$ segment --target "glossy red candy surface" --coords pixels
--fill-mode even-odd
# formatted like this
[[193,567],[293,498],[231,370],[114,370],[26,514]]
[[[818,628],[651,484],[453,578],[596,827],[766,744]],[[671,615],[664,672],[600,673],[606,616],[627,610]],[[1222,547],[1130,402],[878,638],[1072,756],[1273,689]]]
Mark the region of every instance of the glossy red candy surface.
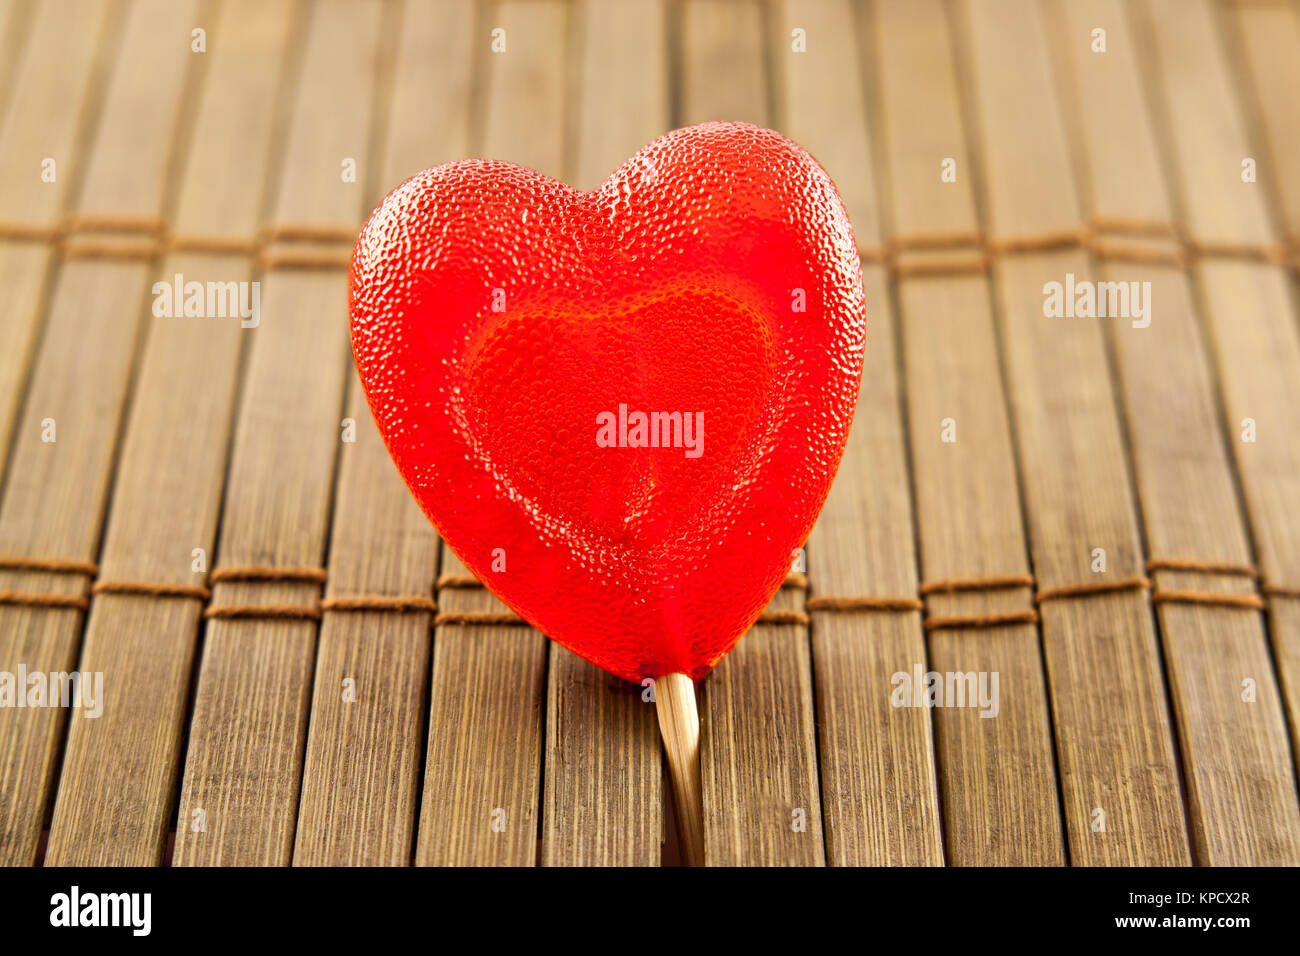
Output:
[[463,161],[427,169],[392,192],[373,213],[357,241],[351,268],[351,329],[356,362],[373,414],[395,463],[428,517],[470,570],[509,606],[558,643],[629,681],[678,671],[702,678],[748,629],[778,589],[824,502],[842,454],[858,394],[866,326],[861,271],[849,220],[832,181],[802,148],[773,132],[744,124],[714,123],[674,131],[639,151],[594,191],[583,193],[528,169],[493,161]]

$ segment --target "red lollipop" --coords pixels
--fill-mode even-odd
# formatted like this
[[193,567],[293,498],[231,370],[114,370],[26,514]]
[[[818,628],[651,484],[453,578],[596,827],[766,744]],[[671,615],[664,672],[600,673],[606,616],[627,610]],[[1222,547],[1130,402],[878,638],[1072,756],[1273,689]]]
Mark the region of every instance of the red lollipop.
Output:
[[705,676],[754,622],[785,578],[827,495],[845,444],[858,392],[866,323],[860,265],[850,222],[831,179],[805,150],[774,132],[745,124],[711,123],[670,132],[641,150],[592,192],[580,192],[531,170],[500,162],[468,160],[430,168],[397,188],[377,207],[358,238],[351,266],[351,330],[357,368],[380,432],[405,481],[442,537],[485,586],[540,631],[596,665],[630,681],[656,677],[662,723],[665,693],[694,717],[690,681]]

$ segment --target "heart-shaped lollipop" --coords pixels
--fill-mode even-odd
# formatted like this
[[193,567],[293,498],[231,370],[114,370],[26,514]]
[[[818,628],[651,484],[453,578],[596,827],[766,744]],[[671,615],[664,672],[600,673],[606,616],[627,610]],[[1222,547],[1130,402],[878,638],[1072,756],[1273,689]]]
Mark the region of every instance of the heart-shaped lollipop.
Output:
[[439,532],[470,570],[506,604],[548,636],[595,664],[629,681],[679,672],[701,679],[751,626],[781,584],[825,500],[842,453],[858,394],[865,326],[861,271],[851,226],[834,184],[806,151],[774,132],[744,124],[712,123],[671,132],[639,151],[593,192],[581,192],[527,169],[500,162],[462,161],[427,169],[386,196],[360,233],[351,266],[351,329],[356,362],[374,417],[402,476]]

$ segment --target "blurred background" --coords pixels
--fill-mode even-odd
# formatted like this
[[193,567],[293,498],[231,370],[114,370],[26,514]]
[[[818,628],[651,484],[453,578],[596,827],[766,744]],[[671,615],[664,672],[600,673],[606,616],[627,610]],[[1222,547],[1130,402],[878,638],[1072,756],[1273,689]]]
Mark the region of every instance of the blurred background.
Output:
[[[0,672],[101,674],[103,707],[0,706],[0,861],[12,864],[658,864],[678,861],[652,705],[526,626],[448,623],[439,613],[506,612],[439,543],[387,459],[350,366],[345,270],[354,234],[380,196],[422,167],[473,155],[507,159],[590,189],[645,142],[676,126],[717,119],[769,125],[809,148],[840,186],[861,249],[868,302],[868,356],[854,433],[827,509],[773,610],[701,686],[707,861],[718,864],[1298,864],[1300,837],[1293,744],[1300,724],[1300,339],[1295,292],[1300,213],[1300,7],[1287,0],[801,0],[313,0],[0,0],[0,651]],[[257,322],[159,305],[177,279],[259,290]],[[896,695],[897,676],[998,675],[996,716],[965,701]]]

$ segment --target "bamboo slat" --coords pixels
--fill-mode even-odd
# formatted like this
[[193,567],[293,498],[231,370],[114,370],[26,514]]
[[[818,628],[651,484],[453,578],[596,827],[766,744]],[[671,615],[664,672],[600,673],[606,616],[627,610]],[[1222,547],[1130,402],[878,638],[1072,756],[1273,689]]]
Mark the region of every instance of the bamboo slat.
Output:
[[[1300,424],[1293,412],[1300,389],[1300,332],[1287,274],[1278,266],[1243,260],[1203,258],[1195,273],[1217,365],[1226,436],[1237,466],[1263,588],[1270,607],[1270,637],[1295,741],[1300,739],[1300,614],[1296,599],[1277,592],[1300,593],[1300,531],[1294,517],[1300,509]],[[1265,184],[1241,181],[1242,157],[1256,155],[1218,31],[1220,22],[1209,5],[1198,3],[1179,6],[1177,20],[1152,30],[1150,18],[1173,16],[1168,4],[1147,4],[1135,24],[1157,55],[1153,79],[1159,110],[1174,148],[1170,155],[1182,190],[1178,198],[1189,223],[1228,224],[1210,237],[1238,243],[1272,243],[1276,237]]]
[[[534,865],[537,855],[548,648],[546,638],[529,626],[441,625],[435,633],[428,746],[416,858],[417,865],[467,864]],[[505,30],[505,53],[490,53],[491,34],[475,35],[476,55],[485,59],[483,101],[486,115],[482,154],[528,166],[557,178],[563,174],[569,11],[559,2],[526,3],[515,0],[488,12],[490,28]],[[439,609],[448,612],[509,610],[483,588],[450,588],[439,590]],[[441,577],[467,575],[460,561],[444,544]]]
[[[323,561],[332,476],[342,414],[345,351],[346,286],[342,276],[284,272],[267,276],[262,285],[263,318],[249,360],[228,478],[216,569],[256,566],[319,567]],[[203,646],[179,807],[174,865],[287,865],[292,847],[317,629],[313,620],[217,619],[209,621]],[[321,596],[318,583],[219,582],[213,586],[212,606],[277,605],[314,608]]]
[[[783,133],[810,150],[834,179],[854,227],[854,234],[860,248],[874,247],[881,241],[879,203],[867,127],[867,110],[860,81],[863,59],[854,4],[845,0],[813,0],[810,4],[784,0],[774,5],[770,19],[771,59],[775,76],[776,115]],[[808,52],[794,52],[795,29],[803,30]]]
[[[1294,596],[1300,576],[1300,538],[1295,519],[1300,503],[1298,426],[1293,412],[1300,366],[1296,358],[1294,297],[1285,293],[1285,279],[1274,269],[1223,264],[1204,267],[1200,277],[1219,365],[1227,435],[1239,470],[1260,570],[1275,590],[1268,596],[1271,640],[1290,720],[1293,752],[1300,741],[1300,598],[1283,596],[1276,589],[1290,587]],[[1279,221],[1289,240],[1294,265],[1300,252],[1300,192],[1297,188],[1300,136],[1293,96],[1300,39],[1300,16],[1292,4],[1234,9],[1241,47],[1237,61],[1246,75],[1236,89],[1253,93],[1264,153],[1257,157],[1259,183],[1251,186],[1234,181],[1212,197],[1186,197],[1188,204],[1224,203],[1239,189],[1271,189]],[[1256,153],[1238,126],[1208,145],[1234,162]],[[1245,418],[1271,424],[1254,445],[1242,441]],[[1232,104],[1215,100],[1218,109],[1230,112],[1221,122],[1240,124]],[[1187,68],[1180,54],[1170,51],[1170,70]],[[1248,283],[1255,286],[1240,303],[1230,298]],[[1154,16],[1165,8],[1151,8]],[[1174,82],[1172,71],[1164,82]],[[1185,112],[1176,122],[1186,123]]]
[[[899,295],[923,580],[980,579],[1028,575],[1029,563],[988,284],[982,276],[899,277]],[[934,715],[949,862],[958,865],[1060,865],[1065,860],[1048,704],[1037,627],[1023,623],[986,629],[956,628],[931,631],[928,639],[931,669],[939,673],[975,674],[991,683],[997,673],[997,711],[986,711],[977,705],[938,708]],[[884,2],[876,6],[877,50],[891,188],[893,233],[900,237],[974,234],[978,225],[945,8],[936,2]],[[927,596],[930,615],[974,617],[1032,610],[1032,587],[939,592]],[[955,160],[955,182],[942,180],[943,162]]]
[[[1296,89],[1296,73],[1300,66],[1300,19],[1293,8],[1279,7],[1239,7],[1236,11],[1244,51],[1239,58],[1247,72],[1260,115],[1261,132],[1269,149],[1267,163],[1261,164],[1260,181],[1273,186],[1281,200],[1277,206],[1294,256],[1300,256],[1300,144],[1300,128],[1291,91]],[[1274,595],[1269,602],[1274,654],[1290,706],[1292,751],[1300,741],[1300,643],[1295,637],[1300,631],[1300,600]],[[1295,361],[1290,358],[1281,378],[1258,385],[1242,375],[1232,375],[1233,389],[1249,389],[1230,410],[1229,429],[1245,407],[1270,407],[1276,414],[1294,400],[1285,382],[1295,383]],[[1288,508],[1287,501],[1271,503],[1264,493],[1265,485],[1295,474],[1295,465],[1280,454],[1265,467],[1252,463],[1254,493],[1251,517],[1256,525],[1276,518]],[[1273,574],[1294,580],[1295,566],[1274,559]],[[1274,330],[1288,352],[1292,351],[1281,326]],[[1276,532],[1256,531],[1257,535],[1274,538]],[[1270,547],[1275,551],[1283,549],[1280,541]],[[1238,352],[1239,362],[1252,359]]]
[[474,72],[478,40],[473,4],[465,0],[403,0],[395,27],[399,35],[392,89],[384,120],[386,128],[378,149],[379,180],[374,198],[376,202],[406,179],[432,165],[466,157],[469,153]]
[[[27,378],[32,368],[47,294],[49,277],[53,256],[50,246],[44,242],[19,242],[0,240],[0,287],[6,290],[5,300],[0,307],[0,333],[7,346],[0,354],[0,488],[10,450],[10,444]],[[0,138],[0,153],[5,148]]]
[[[326,611],[321,630],[294,854],[294,865],[408,865],[412,856],[430,653],[431,614],[427,611],[348,611]],[[330,551],[330,578],[326,596],[432,597],[437,554],[437,538],[390,462],[354,375],[346,414],[356,422],[357,441],[343,448]]]
[[1300,112],[1295,108],[1294,91],[1300,87],[1300,18],[1293,4],[1236,4],[1231,12],[1239,46],[1236,62],[1242,75],[1239,89],[1250,94],[1259,118],[1259,132],[1266,151],[1257,165],[1260,184],[1273,191],[1279,201],[1275,207],[1295,253],[1300,242],[1300,147]]
[[[1282,705],[1261,615],[1252,609],[1162,603],[1157,606],[1172,697],[1178,723],[1196,862],[1214,865],[1279,865],[1300,863],[1300,815]],[[1152,281],[1151,302],[1161,310],[1149,330],[1115,329],[1150,553],[1248,566],[1250,553],[1244,530],[1187,278],[1159,267],[1111,266],[1102,273],[1108,281]],[[1160,570],[1151,575],[1156,588],[1254,595],[1257,589],[1249,578]]]
[[3,118],[3,111],[7,105],[14,69],[27,34],[29,8],[20,4],[15,0],[0,0],[0,118]]
[[653,704],[643,699],[641,687],[611,676],[556,644],[551,646],[546,707],[546,748],[541,863],[547,866],[657,866],[660,862],[664,825],[660,743],[656,726],[644,716],[653,713]]
[[[40,234],[53,228],[67,208],[82,168],[91,111],[81,105],[88,100],[94,105],[91,78],[103,76],[103,52],[116,20],[107,1],[90,7],[75,0],[54,0],[35,8],[21,56],[14,56],[10,103],[0,122],[0,279],[7,294],[0,306],[0,336],[8,345],[0,354],[0,476],[5,470],[13,427],[39,336],[52,259],[49,245]],[[30,227],[36,241],[22,241],[2,235],[6,226]],[[42,181],[43,163],[47,158],[55,161],[53,182]]]
[[[1261,616],[1254,609],[1162,603],[1157,608],[1180,744],[1194,853],[1198,862],[1215,865],[1300,863],[1300,816],[1285,722]],[[1166,266],[1105,264],[1097,271],[1107,282],[1150,283],[1151,326],[1139,329],[1121,318],[1111,328],[1148,548],[1152,556],[1248,567],[1251,554],[1190,283],[1182,272]],[[1073,98],[1064,115],[1084,118],[1075,140],[1091,193],[1106,200],[1090,212],[1116,220],[1170,222],[1173,217],[1140,81],[1135,39],[1117,0],[1053,5],[1062,16],[1055,28]],[[1156,588],[1254,595],[1256,583],[1248,577],[1157,569],[1151,575]],[[1107,24],[1107,53],[1093,54],[1087,41],[1093,24]],[[1078,110],[1078,103],[1110,103],[1103,120],[1098,111]],[[1242,697],[1246,679],[1254,687],[1249,702]]]
[[[145,304],[147,267],[140,263],[82,261],[65,265],[59,277],[25,405],[16,425],[11,466],[0,509],[0,555],[93,561],[97,555],[114,454]],[[106,208],[102,190],[121,198],[117,213],[152,217],[161,214],[172,133],[181,103],[189,48],[168,41],[194,15],[191,3],[144,3],[131,8],[119,54],[134,69],[115,69],[105,96],[98,135],[89,162],[80,211]],[[66,715],[62,708],[4,709],[0,721],[0,852],[8,862],[31,862],[50,791]],[[76,664],[82,614],[75,610],[0,606],[0,662],[32,671],[70,671]],[[89,583],[86,576],[9,571],[0,574],[0,589],[85,595]],[[114,192],[113,181],[130,177],[131,189]],[[53,419],[54,441],[46,442],[48,421]]]
[[[1275,238],[1268,208],[1267,188],[1263,184],[1242,182],[1242,160],[1255,154],[1248,139],[1234,81],[1222,47],[1219,21],[1210,4],[1197,0],[1186,3],[1146,2],[1125,7],[1137,27],[1135,35],[1144,38],[1151,53],[1145,65],[1162,98],[1169,140],[1166,145],[1186,230],[1193,239],[1226,243],[1268,243]],[[1159,29],[1151,29],[1144,23],[1151,17],[1160,17]]]
[[[216,568],[273,567],[321,567],[325,557],[334,469],[343,434],[344,396],[348,368],[346,279],[342,273],[273,270],[262,279],[262,320],[252,341],[230,463]],[[174,864],[288,864],[292,853],[317,635],[314,620],[257,617],[212,619],[203,646],[178,816]],[[319,0],[312,12],[272,226],[355,230],[368,198],[371,117],[378,62],[386,58],[381,4]],[[213,589],[212,607],[256,604],[316,607],[321,592],[316,582],[218,582]],[[348,160],[356,162],[355,182],[345,176]]]
[[[1048,49],[1061,53],[1059,75],[1063,92],[1061,107],[1064,116],[1077,118],[1065,124],[1075,135],[1078,184],[1085,213],[1100,221],[1127,221],[1159,224],[1173,221],[1170,194],[1143,89],[1138,59],[1140,55],[1121,0],[1082,0],[1074,3],[1045,0],[1043,6],[1049,32]],[[1093,52],[1092,29],[1105,29],[1107,49],[1104,53]],[[1104,102],[1105,110],[1087,106]]]
[[[435,632],[428,742],[416,858],[416,865],[533,865],[537,849],[540,766],[544,732],[547,660],[546,639],[533,628],[520,626],[442,625]],[[508,613],[509,609],[483,587],[450,587],[439,590],[439,612]],[[440,577],[463,576],[469,572],[444,543]]]
[[[661,747],[654,705],[644,700],[639,686],[614,678],[555,643],[550,646],[541,856],[543,865],[659,865],[664,826]],[[594,188],[632,153],[670,127],[666,4],[660,0],[639,0],[617,6],[589,1],[576,8],[579,61],[574,184],[583,189]]]
[[327,614],[316,668],[311,721],[293,861],[295,865],[409,866],[414,838],[429,656],[430,613],[422,612],[361,611]]
[[[20,56],[15,60],[11,101],[0,130],[0,223],[29,225],[38,229],[53,229],[66,210],[89,158],[93,131],[98,127],[105,73],[120,52],[115,46],[121,26],[120,5],[108,2],[88,4],[79,0],[53,0],[33,6],[31,27]],[[42,162],[46,157],[56,160],[54,181],[41,181]]]
[[[180,761],[202,598],[139,594],[100,594],[94,598],[83,648],[80,669],[107,673],[105,714],[94,720],[72,718],[46,857],[51,865],[158,865],[163,862]],[[246,334],[239,317],[177,317],[150,318],[102,548],[100,581],[203,587],[215,542],[242,342]],[[209,63],[174,220],[182,234],[254,236],[260,219],[257,184],[264,183],[280,67],[292,24],[292,5],[229,0],[211,25]],[[164,258],[153,275],[158,281],[245,282],[252,278],[247,258],[183,253]],[[230,142],[244,147],[237,156],[224,155]],[[227,165],[212,167],[210,156],[222,156]]]
[[[201,605],[200,599],[102,593],[93,599],[79,669],[106,674],[104,715],[94,720],[72,716],[46,860],[50,865],[157,865],[162,862],[180,754]],[[101,560],[101,580],[202,587],[206,575],[192,571],[195,547],[212,554],[238,362],[239,319],[146,319],[150,326],[116,478]],[[243,281],[248,266],[240,260],[213,260],[187,256],[167,259],[164,268],[184,273],[188,281]]]
[[[294,855],[295,865],[408,865],[413,855],[429,675],[432,616],[429,612],[327,611],[322,624]],[[433,595],[439,540],[389,458],[355,375],[351,377],[347,414],[356,424],[356,443],[343,445],[331,536],[329,597]],[[379,192],[384,192],[425,167],[466,155],[473,41],[472,7],[457,0],[437,4],[407,3],[399,13],[395,70],[381,155]]]
[[[126,43],[139,42],[139,47],[123,47],[115,58],[92,149],[92,157],[79,188],[77,215],[85,217],[123,217],[147,221],[162,216],[174,170],[185,146],[187,107],[193,107],[184,95],[187,84],[194,81],[200,63],[190,48],[190,30],[201,6],[195,2],[164,3],[157,0],[141,0],[130,7],[124,32]],[[124,149],[123,128],[129,124],[136,128],[131,150]],[[141,151],[138,147],[141,141],[160,144],[159,148]],[[106,141],[115,144],[112,152],[104,148]]]
[[[701,693],[701,752],[706,862],[710,865],[823,865],[825,858],[819,791],[808,634],[805,626],[760,624],[750,631],[697,690]],[[683,125],[718,119],[770,125],[764,26],[759,6],[746,3],[692,0],[684,6],[678,27],[681,55]],[[785,590],[771,604],[772,610],[803,610],[803,593]]]
[[[1142,576],[1144,564],[1120,425],[1113,397],[1100,321],[1044,317],[1044,283],[1087,274],[1087,260],[1080,251],[1032,251],[1002,258],[994,268],[1001,329],[1037,585],[1041,589],[1118,581]],[[1146,594],[1135,588],[1045,601],[1040,608],[1071,861],[1077,864],[1181,864],[1189,860],[1178,771],[1158,649]],[[1077,231],[1082,223],[1038,6],[1028,3],[964,4],[965,44],[984,173],[988,231],[993,242]],[[1100,569],[1096,548],[1105,549],[1105,571]]]
[[[766,865],[825,865],[825,854],[816,752],[812,677],[807,626],[758,623],[701,686],[702,734],[700,753],[707,864],[711,866]],[[803,592],[780,590],[768,608],[774,611],[802,611]]]
[[[925,708],[894,708],[890,702],[894,677],[928,661],[919,611],[813,611],[812,639],[827,857],[831,865],[941,865],[944,861],[931,715]],[[896,323],[888,294],[887,272],[877,265],[864,267],[869,329],[863,376],[854,423],[835,484],[809,540],[809,569],[816,596],[915,596],[918,587],[911,498],[896,365]]]
[[[1005,397],[1000,379],[992,310],[984,277],[902,278],[900,298],[923,578],[932,581],[1027,576],[1028,567]],[[997,711],[975,706],[937,708],[934,714],[949,861],[957,865],[1060,865],[1064,857],[1055,762],[1037,626],[1029,622],[988,628],[947,628],[929,633],[930,668],[937,673],[973,674],[990,682],[997,673]],[[930,616],[939,618],[1021,613],[1033,609],[1031,587],[933,593],[926,598]],[[949,422],[956,440],[947,441]]]
[[[1300,540],[1294,516],[1300,512],[1300,424],[1293,413],[1300,398],[1300,355],[1293,295],[1285,272],[1277,267],[1230,261],[1206,261],[1199,270],[1202,294],[1218,365],[1227,434],[1241,480],[1259,570],[1269,596],[1271,641],[1289,716],[1293,742],[1300,738],[1300,598],[1270,592],[1271,588],[1290,588],[1292,596],[1300,592]],[[1258,430],[1255,442],[1245,441],[1248,418]]]
[[669,4],[664,0],[630,0],[615,7],[597,0],[580,0],[575,10],[579,33],[580,68],[576,76],[575,136],[572,183],[579,189],[594,189],[635,151],[671,127],[669,40]]
[[180,178],[175,212],[169,225],[174,242],[182,248],[188,239],[253,245],[268,213],[268,192],[277,184],[272,172],[280,170],[285,126],[300,60],[301,31],[310,15],[310,6],[301,2],[267,4],[252,0],[222,0],[207,30],[206,69],[197,101],[194,137],[185,155],[185,172]]
[[[848,611],[813,611],[812,642],[827,860],[835,865],[943,862],[930,716],[922,710],[896,710],[889,706],[892,675],[926,659],[917,612]],[[857,413],[839,475],[809,543],[809,568],[817,595],[909,597],[916,592],[912,515],[895,367],[894,330],[886,273],[869,265],[864,276],[868,306],[868,348]],[[882,241],[876,184],[866,124],[867,110],[858,77],[859,58],[871,45],[869,36],[860,36],[852,5],[834,0],[812,4],[784,4],[776,8],[770,30],[782,129],[821,160],[841,190],[860,247],[872,248]],[[795,29],[803,29],[808,53],[794,52]]]

